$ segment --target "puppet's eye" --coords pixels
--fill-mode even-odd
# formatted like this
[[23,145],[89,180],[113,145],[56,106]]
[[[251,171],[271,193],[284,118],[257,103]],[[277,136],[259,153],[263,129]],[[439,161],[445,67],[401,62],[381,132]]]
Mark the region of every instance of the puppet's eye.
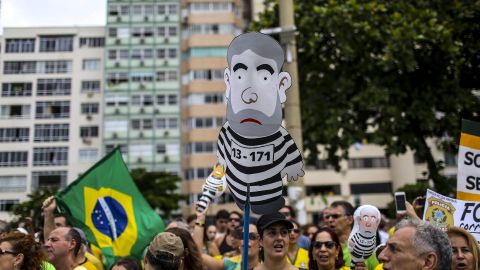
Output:
[[259,70],[257,76],[258,76],[258,80],[262,82],[263,83],[268,84],[270,81],[272,76],[273,75],[268,72],[269,71],[263,70]]
[[243,77],[239,76],[238,75],[238,79],[241,79]]

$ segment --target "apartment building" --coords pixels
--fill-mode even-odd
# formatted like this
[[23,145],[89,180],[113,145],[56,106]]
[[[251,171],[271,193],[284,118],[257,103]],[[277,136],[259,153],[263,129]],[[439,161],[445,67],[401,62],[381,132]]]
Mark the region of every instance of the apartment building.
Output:
[[0,107],[0,219],[11,219],[7,211],[14,205],[27,198],[26,195],[38,187],[63,187],[74,180],[100,158],[101,150],[101,107],[103,80],[104,27],[47,27],[45,28],[5,28],[0,39],[1,46],[0,81],[1,86]]
[[119,146],[130,169],[139,168],[144,168],[151,171],[166,171],[181,175],[180,154],[180,77],[179,73],[180,59],[179,44],[180,38],[179,25],[180,11],[178,1],[141,0],[137,1],[108,0],[106,44],[105,75],[106,82],[103,105],[104,129],[103,135],[104,153],[111,151],[114,147]]

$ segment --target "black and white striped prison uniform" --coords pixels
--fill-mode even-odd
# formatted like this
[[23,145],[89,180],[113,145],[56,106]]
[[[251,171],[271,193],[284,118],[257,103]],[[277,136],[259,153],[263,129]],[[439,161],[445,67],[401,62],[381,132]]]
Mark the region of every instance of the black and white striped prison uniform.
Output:
[[203,191],[202,195],[198,202],[197,209],[199,212],[203,212],[206,208],[207,204],[213,201],[222,195],[224,191],[223,186],[223,180],[221,179],[217,179],[213,177],[211,177],[211,173],[207,178],[205,183],[202,187],[202,191]]
[[351,256],[352,258],[351,263],[351,267],[355,267],[355,262],[359,262],[363,261],[372,255],[376,246],[376,235],[374,234],[370,236],[367,236],[360,233],[362,232],[358,232],[356,233],[350,237],[350,241],[354,241],[353,250],[350,249]]
[[282,180],[281,173],[284,168],[297,165],[303,163],[301,155],[295,143],[287,130],[282,127],[277,131],[271,135],[263,137],[243,137],[232,130],[227,121],[222,128],[219,134],[217,149],[217,156],[220,163],[226,167],[226,175],[227,183],[238,206],[243,210],[245,203],[247,191],[247,183],[250,187],[250,200],[251,208],[254,213],[261,214],[276,212],[283,206],[285,202],[282,196]]

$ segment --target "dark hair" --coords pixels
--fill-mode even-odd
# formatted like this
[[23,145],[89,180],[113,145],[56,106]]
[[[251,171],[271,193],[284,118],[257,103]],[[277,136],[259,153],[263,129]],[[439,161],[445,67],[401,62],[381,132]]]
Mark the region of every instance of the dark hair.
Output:
[[167,252],[157,252],[154,256],[147,248],[147,252],[145,256],[147,261],[147,263],[151,265],[153,269],[158,270],[178,270],[179,266],[180,266],[181,258],[179,257],[174,256],[174,255]]
[[171,228],[165,231],[170,232],[181,238],[185,249],[184,254],[184,269],[202,269],[203,267],[201,253],[194,241],[191,235],[187,230],[180,228]]
[[333,208],[340,206],[341,207],[344,209],[346,217],[347,216],[353,216],[354,212],[354,208],[351,203],[350,203],[347,201],[336,201],[332,203],[331,203],[330,207]]
[[243,217],[243,216],[240,212],[236,211],[231,211],[229,214],[229,218],[231,214],[236,214],[239,218],[240,219],[244,218]]
[[193,222],[192,221],[197,219],[197,215],[195,214],[191,214],[193,215],[189,215],[186,219],[187,223]]
[[140,263],[136,259],[129,257],[125,257],[123,258],[119,258],[110,268],[110,270],[112,270],[114,266],[122,266],[127,270],[142,270]]
[[74,228],[70,228],[65,239],[69,241],[73,239],[74,241],[75,239],[75,246],[73,251],[75,257],[77,256],[80,250],[82,243],[82,241],[80,233]]
[[289,209],[290,215],[293,219],[296,218],[296,214],[293,208],[294,207],[292,207],[289,205],[285,205],[283,206],[279,209],[284,208],[285,208]]
[[344,264],[343,253],[342,248],[340,244],[339,239],[336,233],[331,229],[327,227],[321,227],[314,235],[312,239],[312,241],[309,248],[309,269],[312,270],[318,270],[318,267],[316,263],[316,260],[314,260],[313,250],[316,240],[315,240],[318,234],[323,232],[327,232],[331,236],[332,240],[336,243],[336,248],[340,250],[339,251],[338,256],[335,261],[335,268],[339,268],[343,266]]
[[228,220],[230,215],[229,212],[223,209],[222,209],[218,211],[216,215],[215,220],[224,219]]
[[65,222],[67,226],[71,226],[71,224],[69,222],[67,215],[64,213],[55,213],[54,216],[54,218],[62,217],[65,218]]
[[13,231],[4,234],[0,236],[0,243],[5,242],[9,242],[12,246],[12,251],[19,254],[23,254],[23,262],[21,266],[20,270],[42,270],[43,261],[45,260],[45,254],[41,245],[35,241],[33,237],[22,233],[17,231]]

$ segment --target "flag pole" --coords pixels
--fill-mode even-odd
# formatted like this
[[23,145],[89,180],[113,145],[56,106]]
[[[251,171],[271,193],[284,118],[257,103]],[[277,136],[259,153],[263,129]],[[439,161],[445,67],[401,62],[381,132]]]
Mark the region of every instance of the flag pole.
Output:
[[250,213],[250,201],[249,203],[250,195],[250,186],[251,185],[247,184],[247,192],[244,210],[244,221],[243,244],[242,265],[242,269],[244,270],[248,270],[248,249],[249,233]]

